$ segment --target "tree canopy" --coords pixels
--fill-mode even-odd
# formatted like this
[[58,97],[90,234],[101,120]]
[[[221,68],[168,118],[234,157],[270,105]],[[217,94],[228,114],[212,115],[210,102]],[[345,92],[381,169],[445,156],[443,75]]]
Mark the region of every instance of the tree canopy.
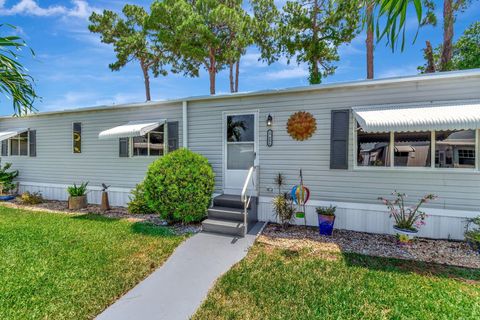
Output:
[[117,60],[108,66],[113,71],[117,71],[124,67],[129,62],[134,60],[139,62],[144,79],[146,100],[151,101],[150,86],[150,71],[155,77],[168,74],[164,66],[169,62],[169,56],[167,51],[163,48],[162,43],[154,43],[150,40],[147,25],[149,19],[149,15],[145,9],[140,6],[128,4],[124,6],[122,11],[125,18],[123,18],[113,11],[105,10],[100,14],[93,12],[89,19],[91,23],[88,28],[91,32],[100,34],[102,43],[113,45]]
[[[480,68],[480,22],[477,21],[469,26],[464,32],[462,36],[453,44],[452,56],[451,61],[449,64],[449,70],[460,70],[476,68]],[[426,64],[418,67],[418,70],[423,73],[429,72],[437,70],[441,71],[442,65],[442,44],[433,49],[431,55],[425,55],[425,59],[427,60]],[[428,59],[432,59],[431,65],[433,65],[433,68],[429,69]]]

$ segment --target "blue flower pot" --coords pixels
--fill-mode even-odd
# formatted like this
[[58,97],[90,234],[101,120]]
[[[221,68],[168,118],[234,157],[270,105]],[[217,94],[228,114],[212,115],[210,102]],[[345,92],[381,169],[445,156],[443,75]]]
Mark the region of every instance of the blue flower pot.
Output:
[[10,201],[16,198],[14,197],[16,196],[11,195],[7,195],[3,196],[0,195],[0,201]]
[[321,215],[319,213],[318,217],[319,223],[319,231],[320,235],[332,236],[334,224],[335,218],[335,216]]

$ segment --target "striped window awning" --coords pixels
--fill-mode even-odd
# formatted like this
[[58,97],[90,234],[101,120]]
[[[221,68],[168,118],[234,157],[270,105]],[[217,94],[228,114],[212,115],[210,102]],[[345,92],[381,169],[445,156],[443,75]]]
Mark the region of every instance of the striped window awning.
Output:
[[419,104],[411,105],[401,105],[358,107],[352,108],[353,114],[359,125],[364,132],[388,132],[392,131],[399,132],[424,131],[447,130],[457,130],[476,129],[480,128],[480,102],[474,103],[453,103],[438,105]]
[[28,131],[28,129],[22,128],[16,128],[14,129],[9,129],[2,131],[0,131],[0,141],[3,141]]
[[161,125],[166,123],[166,119],[160,120],[151,120],[135,121],[131,121],[123,125],[119,126],[103,131],[99,133],[99,139],[110,139],[131,137],[142,136],[155,129]]

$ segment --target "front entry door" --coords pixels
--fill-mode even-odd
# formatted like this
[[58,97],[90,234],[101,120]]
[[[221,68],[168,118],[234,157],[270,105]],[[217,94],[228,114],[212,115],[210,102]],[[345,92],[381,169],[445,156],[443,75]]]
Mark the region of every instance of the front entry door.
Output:
[[258,115],[254,112],[244,113],[225,114],[224,119],[224,141],[225,145],[224,152],[224,169],[225,167],[224,193],[229,194],[241,194],[242,189],[250,168],[256,164],[257,158],[257,121]]

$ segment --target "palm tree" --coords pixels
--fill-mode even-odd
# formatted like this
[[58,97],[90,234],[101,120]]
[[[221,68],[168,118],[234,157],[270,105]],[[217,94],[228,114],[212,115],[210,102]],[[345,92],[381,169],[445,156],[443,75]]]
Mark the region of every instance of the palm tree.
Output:
[[[26,70],[21,63],[16,60],[19,58],[18,52],[24,47],[26,47],[26,43],[18,36],[5,36],[0,38],[0,93],[3,93],[7,98],[12,100],[15,115],[22,116],[35,109],[33,103],[37,97],[38,98],[34,89],[34,82],[32,77],[28,75]],[[0,23],[0,27],[4,26]],[[9,25],[9,27],[16,28],[14,27]]]
[[[367,59],[367,79],[373,79],[374,75],[374,31],[376,27],[377,42],[381,40],[385,35],[388,44],[394,52],[400,34],[401,36],[401,49],[403,52],[405,40],[405,32],[407,12],[410,2],[414,5],[419,27],[422,19],[422,0],[399,0],[395,1],[389,0],[363,0],[364,14],[364,28],[366,25],[367,35],[366,43]],[[382,28],[380,19],[385,19],[385,24]],[[377,8],[378,8],[377,18],[375,20],[374,15]]]

